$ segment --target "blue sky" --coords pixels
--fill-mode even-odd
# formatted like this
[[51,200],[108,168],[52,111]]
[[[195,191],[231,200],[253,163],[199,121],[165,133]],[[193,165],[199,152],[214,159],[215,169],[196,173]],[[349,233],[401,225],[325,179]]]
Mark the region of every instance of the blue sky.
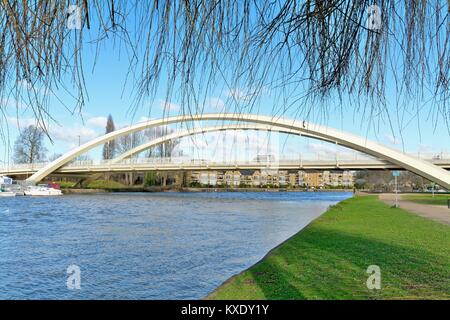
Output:
[[[103,133],[108,114],[112,115],[118,128],[149,118],[158,118],[162,116],[164,107],[169,107],[170,115],[177,115],[183,108],[176,94],[167,101],[165,97],[166,79],[162,77],[156,97],[144,103],[133,113],[133,84],[131,80],[124,86],[129,63],[124,51],[109,44],[101,50],[100,56],[93,70],[94,54],[93,47],[85,46],[84,57],[86,85],[89,96],[85,106],[81,112],[71,112],[62,106],[61,100],[70,110],[75,104],[74,99],[68,95],[60,92],[50,96],[50,113],[55,119],[57,123],[50,121],[49,130],[53,143],[46,139],[46,146],[50,155],[63,153],[78,145],[78,139],[83,143]],[[354,133],[411,153],[431,153],[450,152],[450,138],[448,129],[443,120],[433,110],[428,101],[431,96],[426,97],[421,101],[409,101],[412,106],[408,112],[397,113],[394,88],[388,86],[385,116],[369,116],[361,111],[355,111],[354,107],[344,102],[345,106],[341,109],[341,102],[331,98],[320,103],[312,103],[307,106],[312,110],[307,120]],[[8,103],[6,114],[8,123],[9,145],[1,143],[0,148],[0,161],[7,163],[12,151],[12,147],[20,128],[34,123],[34,116],[28,108],[20,107],[17,110],[15,100]],[[232,96],[245,104],[244,92],[249,88],[227,87],[221,79],[216,79],[218,84],[205,100],[205,112],[235,111],[229,104]],[[279,136],[281,152],[288,156],[296,156],[300,153],[311,153],[316,152],[331,153],[336,150],[334,146],[304,138]],[[279,92],[271,88],[261,91],[255,110],[261,114],[272,115],[274,107],[279,108]],[[283,113],[287,117],[301,118],[295,104]],[[294,95],[302,95],[302,89],[287,86],[287,91],[291,90]],[[325,104],[331,111],[327,117],[323,117],[321,110]],[[93,158],[99,158],[100,148],[90,153]],[[417,113],[413,112],[416,108],[421,110]],[[207,143],[203,148],[209,149]]]

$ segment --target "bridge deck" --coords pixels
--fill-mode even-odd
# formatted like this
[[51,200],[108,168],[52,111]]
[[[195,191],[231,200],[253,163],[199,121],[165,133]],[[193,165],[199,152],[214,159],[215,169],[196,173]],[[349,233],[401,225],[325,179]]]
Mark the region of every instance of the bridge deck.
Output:
[[[121,172],[164,171],[190,170],[194,171],[205,170],[243,170],[264,169],[266,168],[284,170],[342,170],[383,169],[391,169],[402,170],[402,168],[386,161],[378,160],[290,160],[282,160],[272,163],[253,161],[229,162],[219,162],[195,160],[187,161],[182,161],[159,159],[156,161],[148,161],[148,159],[135,159],[133,160],[125,160],[119,163],[102,162],[98,163],[90,162],[76,162],[58,169],[55,173],[72,174],[70,173]],[[18,165],[7,168],[0,168],[0,175],[31,175],[47,164],[43,163],[42,164],[26,165]],[[429,161],[434,164],[446,169],[450,169],[450,159],[446,160],[435,160]]]

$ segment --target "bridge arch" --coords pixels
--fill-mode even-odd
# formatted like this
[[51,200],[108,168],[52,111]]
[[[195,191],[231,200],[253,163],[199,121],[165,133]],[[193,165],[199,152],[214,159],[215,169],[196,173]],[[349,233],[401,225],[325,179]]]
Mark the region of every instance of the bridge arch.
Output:
[[398,150],[383,145],[363,137],[332,128],[311,123],[304,121],[267,116],[246,114],[200,114],[202,115],[177,116],[143,122],[103,135],[72,150],[63,155],[39,170],[26,180],[32,183],[38,182],[51,173],[74,159],[78,156],[88,151],[97,146],[122,136],[145,129],[182,122],[203,121],[211,121],[213,120],[247,122],[271,126],[275,126],[291,130],[295,130],[299,132],[303,135],[309,135],[327,141],[334,141],[341,145],[388,161],[423,177],[435,182],[450,190],[450,173],[446,170],[427,162],[408,155]]
[[[111,164],[117,163],[123,160],[153,147],[172,140],[194,135],[212,132],[232,130],[246,130],[269,131],[298,135],[318,139],[320,138],[310,134],[303,134],[298,130],[288,129],[283,127],[255,124],[244,124],[232,124],[208,127],[200,127],[172,133],[149,141],[127,151],[115,158],[111,160]],[[327,142],[336,142],[331,140]],[[324,141],[326,139],[320,139]]]

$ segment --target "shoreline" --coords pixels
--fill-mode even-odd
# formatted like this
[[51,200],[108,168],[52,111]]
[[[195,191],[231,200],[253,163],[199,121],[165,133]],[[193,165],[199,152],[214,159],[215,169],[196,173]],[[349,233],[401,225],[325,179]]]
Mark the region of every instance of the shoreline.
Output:
[[330,205],[326,210],[321,213],[302,228],[286,239],[271,249],[261,258],[253,264],[247,268],[231,276],[223,282],[213,290],[205,296],[202,300],[210,300],[210,296],[216,293],[219,289],[228,284],[232,282],[236,278],[242,275],[262,262],[275,252],[275,251],[283,246],[294,238],[304,230],[309,227],[312,223],[320,218],[329,211],[331,207],[339,204],[344,201],[354,197],[354,195],[347,199],[338,202],[333,205]]
[[64,194],[83,194],[106,193],[143,193],[166,192],[202,193],[225,192],[353,192],[353,189],[299,189],[277,188],[206,188],[194,188],[188,187],[184,188],[162,187],[137,187],[135,188],[61,188],[61,189]]

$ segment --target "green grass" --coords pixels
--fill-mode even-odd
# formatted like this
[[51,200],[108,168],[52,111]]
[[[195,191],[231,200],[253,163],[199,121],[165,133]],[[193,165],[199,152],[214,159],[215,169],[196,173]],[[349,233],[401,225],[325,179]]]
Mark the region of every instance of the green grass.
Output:
[[[247,270],[232,278],[207,297],[209,299],[450,299],[450,227],[409,213],[401,209],[391,208],[378,200],[376,196],[362,196],[346,200],[333,207],[303,230],[272,251],[263,260]],[[381,290],[367,290],[366,282],[369,275],[366,271],[369,265],[378,265],[381,269]]]
[[447,206],[448,199],[450,199],[450,194],[441,195],[439,194],[435,194],[434,198],[431,194],[421,194],[419,195],[408,195],[402,196],[403,199],[414,202],[422,204],[441,205],[443,205]]
[[[129,186],[127,186],[118,182],[111,180],[95,180],[90,182],[84,187],[91,189],[114,189],[129,188]],[[73,188],[76,184],[76,182],[75,182],[54,181],[54,183],[58,184],[63,188]]]
[[87,188],[94,189],[115,189],[126,188],[127,186],[118,182],[111,180],[97,180],[90,182],[87,186]]

